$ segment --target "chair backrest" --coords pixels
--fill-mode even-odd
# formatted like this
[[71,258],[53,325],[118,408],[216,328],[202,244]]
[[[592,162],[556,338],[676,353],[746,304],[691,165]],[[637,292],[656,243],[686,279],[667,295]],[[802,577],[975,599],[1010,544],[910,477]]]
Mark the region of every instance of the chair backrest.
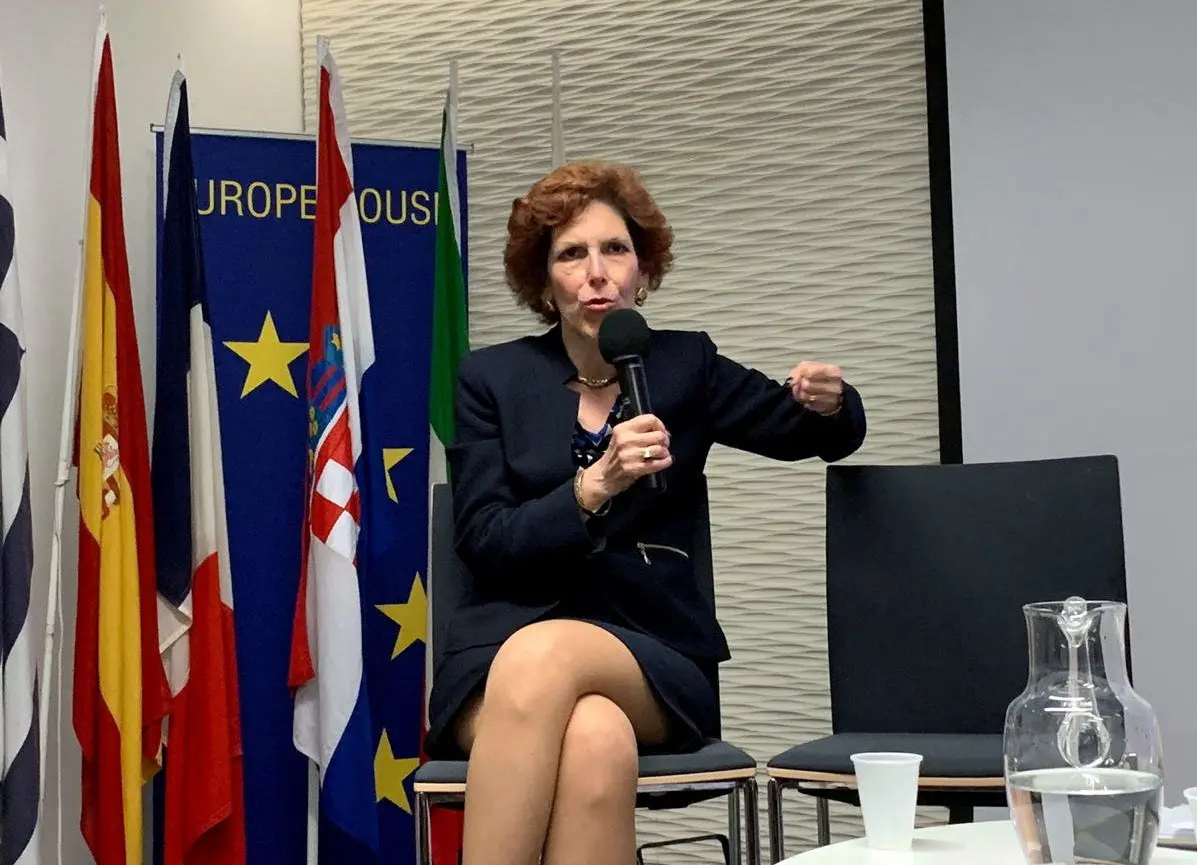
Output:
[[[435,663],[439,659],[449,624],[456,610],[468,601],[472,594],[473,578],[456,553],[454,539],[454,520],[451,489],[448,484],[436,484],[432,490],[431,572],[428,589],[430,594],[432,648]],[[703,476],[696,492],[700,517],[690,551],[700,590],[714,609],[715,605],[714,576],[706,477]]]
[[1027,638],[1022,604],[1079,596],[1094,600],[1127,601],[1118,467],[1115,457],[1099,456],[1009,463],[908,466],[830,466],[827,475],[827,613],[833,728],[835,732],[1001,733],[1008,704],[1024,689],[1027,678]]

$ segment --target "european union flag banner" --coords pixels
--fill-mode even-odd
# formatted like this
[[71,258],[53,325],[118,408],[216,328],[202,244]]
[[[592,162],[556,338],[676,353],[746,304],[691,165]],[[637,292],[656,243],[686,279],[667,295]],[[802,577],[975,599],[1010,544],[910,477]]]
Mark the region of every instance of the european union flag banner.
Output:
[[[241,709],[248,865],[306,861],[308,762],[292,742],[294,699],[288,683],[292,630],[301,565],[309,423],[305,384],[308,361],[316,187],[315,138],[196,133],[192,137],[220,416]],[[414,831],[411,778],[419,762],[426,645],[425,569],[427,560],[429,379],[439,147],[357,143],[352,146],[355,188],[369,290],[375,357],[361,395],[374,413],[370,437],[363,442],[362,485],[386,491],[370,499],[371,514],[363,514],[358,555],[372,564],[362,575],[363,667],[370,698],[373,774],[370,798],[377,808],[381,860],[393,864],[414,861]],[[465,153],[458,151],[458,171],[465,189]]]

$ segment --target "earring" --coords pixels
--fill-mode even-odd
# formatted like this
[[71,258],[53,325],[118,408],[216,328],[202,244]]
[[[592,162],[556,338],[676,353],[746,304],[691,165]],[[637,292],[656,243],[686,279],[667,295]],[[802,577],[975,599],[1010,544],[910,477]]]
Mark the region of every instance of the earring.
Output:
[[555,312],[556,310],[555,304],[552,298],[550,297],[545,299],[544,303],[546,307],[549,312]]
[[637,290],[634,297],[634,301],[637,306],[643,306],[647,300],[648,292],[644,286],[640,286]]

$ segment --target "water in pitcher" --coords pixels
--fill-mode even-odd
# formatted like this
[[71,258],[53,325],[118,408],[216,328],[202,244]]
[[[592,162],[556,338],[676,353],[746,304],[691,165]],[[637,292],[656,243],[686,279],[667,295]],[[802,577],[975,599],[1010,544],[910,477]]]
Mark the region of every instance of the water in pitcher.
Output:
[[1008,793],[1014,821],[1024,834],[1022,842],[1029,861],[1065,865],[1098,864],[1105,865],[1148,865],[1154,852],[1159,830],[1159,817],[1162,801],[1162,780],[1157,774],[1122,768],[1069,768],[1031,770],[1015,773],[1008,778]]

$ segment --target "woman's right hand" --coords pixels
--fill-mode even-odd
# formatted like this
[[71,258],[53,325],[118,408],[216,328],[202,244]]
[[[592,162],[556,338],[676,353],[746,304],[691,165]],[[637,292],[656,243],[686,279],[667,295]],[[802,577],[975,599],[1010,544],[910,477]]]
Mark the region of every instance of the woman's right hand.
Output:
[[644,414],[618,424],[612,430],[611,439],[604,455],[583,472],[583,490],[589,487],[606,501],[630,487],[639,478],[664,470],[672,464],[672,456],[669,449],[670,436],[663,423],[653,414]]

